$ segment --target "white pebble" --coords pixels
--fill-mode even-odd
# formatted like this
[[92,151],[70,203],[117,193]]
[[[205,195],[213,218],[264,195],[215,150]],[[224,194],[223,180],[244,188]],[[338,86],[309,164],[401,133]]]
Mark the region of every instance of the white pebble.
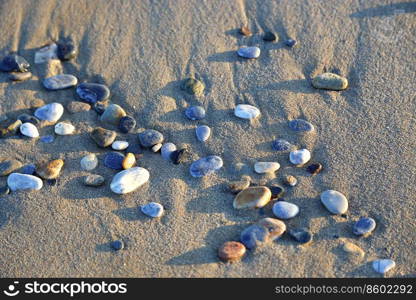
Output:
[[260,113],[259,109],[253,106],[246,104],[241,104],[237,105],[234,111],[235,116],[245,119],[253,119],[257,118],[260,114]]
[[177,150],[177,148],[175,144],[171,143],[166,143],[162,145],[161,152],[162,157],[166,160],[170,161],[171,159],[170,157],[173,152]]
[[24,135],[32,138],[36,138],[39,137],[39,133],[37,127],[31,123],[25,123],[20,126],[20,132]]
[[145,205],[141,206],[141,211],[148,216],[153,218],[157,218],[162,216],[164,211],[164,209],[162,205],[158,203],[154,202],[152,202]]
[[372,265],[374,270],[379,273],[381,274],[385,274],[386,273],[390,270],[394,268],[396,265],[396,264],[393,260],[389,259],[380,259],[373,261]]
[[74,133],[75,131],[75,127],[71,124],[65,122],[61,122],[57,124],[56,124],[54,130],[56,134],[61,135],[70,135]]
[[155,145],[150,149],[155,153],[158,152],[161,148],[163,146],[161,145],[163,144],[159,143]]
[[299,150],[295,150],[291,152],[290,153],[290,157],[289,155],[290,162],[296,165],[302,165],[308,162],[311,158],[311,153],[306,149],[301,149]]
[[120,172],[115,175],[110,185],[112,191],[117,194],[125,194],[131,192],[135,190],[148,181],[150,176],[149,172],[145,169],[140,167],[134,167]]
[[112,149],[117,150],[125,150],[129,145],[130,144],[126,141],[114,141],[112,145]]
[[94,169],[98,166],[98,160],[95,154],[89,154],[82,158],[80,163],[83,170],[90,171]]
[[34,61],[36,65],[37,64],[45,63],[49,60],[56,59],[58,59],[57,54],[57,45],[54,43],[51,44],[46,46],[42,48],[35,52],[35,57]]
[[276,171],[280,168],[280,164],[276,162],[257,162],[256,164],[255,162],[254,168],[255,172],[260,174],[265,173],[272,173]]
[[7,180],[7,184],[9,188],[13,191],[24,190],[39,190],[41,189],[43,185],[43,181],[39,178],[35,176],[26,174],[14,173],[13,173],[8,176]]

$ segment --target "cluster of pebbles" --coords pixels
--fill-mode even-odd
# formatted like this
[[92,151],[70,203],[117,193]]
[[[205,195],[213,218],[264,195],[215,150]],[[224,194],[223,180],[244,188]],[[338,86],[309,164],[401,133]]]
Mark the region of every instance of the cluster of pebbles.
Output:
[[[207,176],[222,168],[223,164],[222,158],[215,155],[207,156],[191,162],[192,156],[187,148],[178,148],[174,143],[166,142],[162,133],[153,129],[147,129],[137,134],[137,139],[140,146],[130,145],[128,141],[117,140],[117,131],[106,129],[98,126],[91,131],[90,138],[101,148],[112,148],[104,155],[103,164],[107,167],[117,171],[109,183],[111,191],[117,194],[132,193],[149,180],[150,174],[147,169],[136,166],[136,160],[142,148],[161,153],[162,158],[176,164],[190,163],[189,172],[191,176],[197,178]],[[253,186],[249,177],[244,177],[240,180],[228,183],[229,190],[235,194],[233,206],[237,210],[262,208],[271,203],[274,218],[269,217],[261,219],[241,232],[240,241],[229,241],[223,244],[218,251],[219,259],[228,262],[239,261],[247,251],[258,248],[278,239],[286,232],[298,243],[307,244],[313,240],[313,234],[304,228],[288,228],[283,221],[294,218],[302,213],[296,204],[282,199],[285,189],[280,185],[266,186]],[[110,91],[106,85],[92,82],[78,82],[78,78],[71,74],[59,74],[42,79],[44,89],[52,91],[75,88],[80,101],[73,101],[67,105],[66,110],[73,114],[94,109],[102,123],[116,126],[121,133],[136,134],[136,122],[119,104],[109,103]],[[23,114],[15,120],[1,119],[2,124],[8,123],[0,128],[0,137],[8,137],[19,134],[46,143],[51,143],[55,140],[52,135],[41,136],[37,126],[41,121],[53,126],[56,135],[73,135],[78,129],[68,121],[59,122],[65,110],[62,104],[53,102],[48,104],[39,103],[33,115]],[[26,165],[14,159],[0,161],[0,176],[7,176],[7,186],[0,188],[1,195],[24,190],[42,190],[44,180],[57,181],[65,162],[61,159]],[[296,167],[303,167],[314,176],[318,174],[324,169],[320,162],[311,162],[312,155],[309,149],[300,149],[286,140],[278,138],[270,145],[275,152],[287,153],[289,161]],[[47,63],[52,60],[64,61],[74,59],[77,55],[77,48],[71,39],[47,45],[35,53],[35,64]],[[8,73],[11,81],[23,81],[31,78],[30,65],[24,58],[13,52],[0,60],[0,70]],[[332,215],[344,215],[348,209],[348,200],[342,193],[335,190],[322,191],[320,198],[323,205]],[[315,88],[339,91],[348,88],[347,79],[333,73],[324,73],[313,78],[312,84]],[[251,120],[259,118],[261,113],[257,107],[247,104],[238,104],[233,111],[237,118]],[[364,217],[355,223],[351,231],[358,236],[368,236],[376,227],[375,219]],[[180,88],[186,93],[197,96],[203,95],[205,87],[202,81],[192,77],[184,80]],[[288,122],[288,128],[296,133],[308,134],[315,131],[314,125],[303,119],[295,119]],[[163,206],[155,201],[139,207],[139,211],[152,218],[161,218],[165,212]],[[279,162],[256,162],[253,170],[259,174],[275,173],[280,167]],[[89,154],[79,159],[81,170],[91,172],[98,166],[99,161],[95,154]],[[191,106],[185,110],[185,117],[192,121],[205,119],[206,111],[202,106]],[[89,173],[82,182],[87,186],[100,187],[107,183],[107,179],[98,174]],[[259,47],[242,47],[237,52],[238,56],[249,59],[259,58],[261,51]],[[376,271],[383,274],[395,266],[394,261],[387,259],[373,261],[373,266]],[[196,138],[201,142],[205,142],[211,137],[211,128],[205,124],[195,128]],[[284,177],[284,184],[291,188],[297,185],[297,178],[292,175]],[[267,42],[278,42],[278,35],[267,31],[262,38]],[[358,252],[359,246],[349,243],[344,246],[346,252]],[[114,250],[124,249],[123,241],[117,240],[110,243]],[[296,41],[289,38],[285,43],[289,47],[295,47]],[[248,36],[252,34],[247,27],[242,27],[241,34]]]

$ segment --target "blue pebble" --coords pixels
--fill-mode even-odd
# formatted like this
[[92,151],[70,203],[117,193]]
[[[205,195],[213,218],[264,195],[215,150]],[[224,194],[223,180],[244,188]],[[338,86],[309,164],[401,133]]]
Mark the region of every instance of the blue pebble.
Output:
[[45,135],[47,136],[42,136],[40,139],[41,142],[46,143],[52,143],[54,140],[54,136],[50,135]]
[[205,125],[201,125],[196,128],[196,135],[198,140],[202,142],[205,142],[210,137],[211,131],[210,127],[209,127]]
[[112,248],[117,251],[118,251],[124,248],[124,243],[122,241],[118,240],[114,241],[113,241],[110,243],[111,247]]
[[124,155],[118,152],[110,152],[106,154],[104,158],[104,165],[109,168],[113,169],[118,170],[122,169],[122,163],[125,157]]
[[200,120],[204,118],[205,118],[205,110],[203,107],[199,106],[192,106],[188,108],[187,108],[185,112],[186,117],[191,120]]
[[152,129],[148,129],[138,134],[138,138],[140,143],[143,147],[149,148],[157,144],[162,143],[164,139],[163,134],[158,131]]
[[297,44],[296,40],[290,39],[289,39],[285,41],[285,45],[291,48],[295,46]]
[[257,58],[260,56],[260,48],[256,47],[241,47],[237,52],[237,54],[241,57],[250,59]]
[[362,218],[354,224],[353,231],[354,234],[359,236],[366,235],[370,234],[375,228],[376,227],[376,223],[374,219],[369,217],[364,217]]
[[314,126],[309,122],[305,120],[301,119],[294,119],[289,122],[289,128],[295,131],[302,132],[310,132],[314,130]]
[[272,149],[276,151],[290,151],[294,149],[294,145],[293,145],[287,141],[283,139],[276,139],[276,140],[272,142]]
[[95,104],[96,102],[105,100],[106,99],[110,96],[110,91],[108,87],[102,84],[92,83],[82,83],[77,86],[76,91],[79,97],[83,100],[91,104]]
[[290,219],[296,216],[299,212],[299,207],[295,204],[284,201],[279,201],[274,204],[274,205],[272,210],[274,215],[278,218],[281,219]]
[[126,116],[121,118],[119,124],[119,128],[122,133],[131,133],[134,129],[136,127],[136,123],[135,119],[129,116]]
[[27,164],[29,165],[25,165],[21,170],[20,173],[24,174],[33,175],[35,173],[36,167],[34,164]]
[[243,230],[240,236],[240,240],[248,249],[252,249],[256,248],[261,245],[267,243],[269,234],[268,229],[263,226],[257,225],[255,224],[250,226]]
[[141,211],[146,215],[150,217],[155,218],[161,217],[164,211],[163,207],[161,204],[154,202],[152,202],[145,205],[141,206]]
[[207,156],[209,157],[202,158],[192,163],[190,167],[190,172],[191,176],[196,177],[202,177],[210,174],[221,168],[223,166],[223,162],[221,158],[218,156]]

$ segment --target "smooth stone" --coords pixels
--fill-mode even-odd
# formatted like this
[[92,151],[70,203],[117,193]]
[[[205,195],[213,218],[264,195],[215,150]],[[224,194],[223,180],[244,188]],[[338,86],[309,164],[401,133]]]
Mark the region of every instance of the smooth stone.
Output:
[[118,251],[124,249],[124,243],[120,240],[115,240],[117,241],[112,241],[110,244],[111,248],[116,251]]
[[332,73],[323,73],[313,78],[312,82],[312,86],[315,88],[320,89],[333,90],[337,91],[344,90],[348,87],[348,80],[345,78],[336,74]]
[[129,116],[125,116],[121,118],[119,122],[119,128],[122,133],[132,133],[136,126],[136,122],[135,119]]
[[6,176],[10,174],[16,170],[22,167],[22,163],[20,161],[13,159],[9,159],[11,160],[7,160],[0,162],[0,176]]
[[24,81],[30,79],[32,77],[32,73],[30,72],[24,72],[22,73],[10,73],[8,77],[11,81]]
[[73,114],[91,110],[91,106],[90,104],[78,101],[71,101],[67,106],[67,110],[72,114]]
[[102,115],[109,104],[109,101],[101,101],[103,102],[98,101],[93,104],[93,108],[95,112],[99,115]]
[[42,136],[40,139],[41,142],[44,143],[52,143],[54,140],[55,139],[54,136],[50,135],[45,135],[47,136]]
[[276,151],[282,151],[280,152],[289,151],[295,150],[295,146],[293,145],[289,142],[283,139],[276,139],[276,140],[272,142],[272,149]]
[[5,56],[0,62],[0,71],[9,72],[26,72],[30,69],[30,64],[22,57],[14,53],[15,54],[10,54]]
[[150,176],[149,172],[145,169],[140,167],[134,167],[120,172],[115,175],[110,185],[112,191],[117,194],[125,194],[131,192],[135,190],[148,181]]
[[272,42],[276,42],[280,39],[278,37],[275,33],[271,32],[266,32],[263,37],[263,40],[266,41]]
[[76,92],[81,99],[91,104],[95,104],[96,102],[105,100],[105,99],[109,98],[110,94],[110,91],[108,87],[102,84],[94,83],[82,83],[77,86],[76,91]]
[[243,180],[235,181],[228,183],[228,188],[230,191],[231,192],[236,194],[249,187],[251,182],[250,177],[246,176],[241,179]]
[[199,80],[194,78],[187,78],[189,79],[185,79],[181,85],[181,89],[189,94],[198,96],[202,96],[205,88],[204,84]]
[[253,106],[246,104],[240,104],[238,105],[237,105],[234,111],[235,116],[244,119],[254,119],[260,116],[260,112],[259,109]]
[[170,157],[173,163],[177,165],[180,164],[189,162],[192,158],[192,153],[186,148],[182,148],[184,149],[176,150],[172,153]]
[[241,47],[237,52],[237,54],[241,57],[249,59],[259,58],[261,52],[259,47]]
[[34,60],[35,64],[40,64],[48,62],[50,60],[56,59],[58,58],[57,53],[57,45],[54,43],[52,43],[42,48],[35,52],[35,56]]
[[55,125],[54,130],[57,135],[72,135],[75,131],[75,127],[71,124],[64,122],[60,122]]
[[289,39],[285,41],[285,45],[291,48],[297,45],[297,41],[293,39]]
[[73,59],[77,56],[77,49],[73,41],[72,40],[68,40],[66,41],[58,42],[57,47],[57,56],[60,60],[65,61]]
[[174,151],[176,151],[177,148],[175,144],[171,143],[164,143],[161,148],[161,152],[162,158],[169,161],[171,160],[171,156]]
[[372,265],[374,270],[378,273],[383,274],[385,274],[396,266],[396,264],[393,260],[389,259],[378,259],[374,261],[373,261]]
[[74,76],[69,74],[60,74],[50,77],[46,78],[43,80],[43,84],[46,89],[51,90],[59,90],[69,88],[74,86],[78,83],[78,79]]
[[152,152],[156,153],[161,149],[162,145],[163,144],[159,143],[151,147]]
[[132,153],[127,153],[125,157],[122,162],[122,168],[124,169],[128,169],[134,166],[136,162],[136,159],[134,154]]
[[314,126],[309,122],[303,119],[296,119],[289,121],[289,128],[295,131],[300,132],[311,132],[314,130]]
[[23,167],[20,172],[21,174],[25,174],[32,175],[34,174],[36,170],[36,166],[33,164],[29,164],[24,166]]
[[156,144],[162,143],[164,139],[163,134],[158,131],[152,129],[148,129],[138,134],[138,138],[140,143],[143,147],[149,148],[155,145]]
[[282,219],[290,219],[298,215],[299,211],[299,207],[295,204],[284,201],[277,201],[273,206],[273,213],[277,218]]
[[271,199],[274,200],[279,198],[282,197],[285,191],[283,187],[275,185],[276,186],[270,186],[268,187],[270,190],[272,194]]
[[104,165],[109,168],[117,170],[119,170],[123,169],[122,164],[125,157],[124,155],[118,152],[110,152],[106,154],[104,158]]
[[290,152],[289,158],[291,163],[297,165],[303,165],[308,162],[311,158],[311,154],[310,154],[309,150],[305,149],[301,149],[299,150],[295,150]]
[[19,120],[23,123],[31,123],[35,125],[39,124],[40,122],[40,120],[35,117],[25,113],[22,114],[17,117],[18,121]]
[[193,120],[200,120],[205,118],[206,113],[204,108],[200,106],[191,106],[185,110],[185,115],[188,119]]
[[64,165],[64,161],[61,159],[58,159],[39,164],[36,168],[36,174],[40,176],[41,178],[46,179],[54,179],[58,177],[59,177],[61,170]]
[[267,173],[272,173],[276,171],[280,168],[280,164],[276,162],[256,162],[254,165],[254,169],[256,173],[260,174]]
[[126,113],[123,108],[116,104],[111,104],[109,105],[108,105],[104,112],[101,116],[100,118],[101,122],[108,123],[114,125],[119,125],[120,119],[126,116]]
[[93,174],[91,175],[85,176],[83,181],[84,185],[89,186],[97,187],[103,185],[105,181],[105,179],[104,177],[100,175]]
[[35,138],[39,137],[39,133],[37,127],[31,123],[25,123],[20,126],[20,131],[22,134],[31,138]]
[[204,142],[208,140],[211,134],[211,128],[205,125],[202,125],[197,127],[195,132],[196,134],[197,139],[201,142]]
[[190,173],[192,177],[202,177],[211,174],[220,169],[223,165],[223,160],[218,156],[213,155],[211,156],[205,157],[193,162],[190,167]]
[[312,175],[316,175],[322,171],[323,169],[323,167],[321,163],[314,163],[310,165],[306,168],[308,172],[312,174]]
[[123,150],[127,149],[127,148],[129,145],[130,144],[126,141],[114,141],[111,146],[113,148],[111,149],[118,150]]
[[284,178],[284,183],[289,186],[293,187],[296,186],[298,181],[296,177],[291,175],[289,175]]
[[141,207],[141,211],[146,215],[153,218],[158,218],[162,216],[164,212],[164,209],[162,205],[158,203],[154,202],[151,202],[147,204],[142,206]]
[[117,135],[118,134],[114,131],[109,130],[99,127],[93,130],[90,136],[95,141],[98,146],[104,148],[110,146],[114,141]]
[[248,27],[247,26],[243,26],[240,28],[240,32],[239,30],[240,34],[241,34],[245,36],[251,36],[252,34],[252,33]]
[[237,194],[233,202],[233,207],[236,209],[255,208],[259,208],[263,207],[268,204],[271,199],[272,194],[269,188],[264,186],[252,186],[254,187],[249,187],[243,190]]
[[286,226],[284,222],[280,220],[272,218],[265,218],[258,221],[257,224],[266,228],[268,232],[269,237],[268,235],[270,241],[272,241],[276,240],[282,236],[286,230]]
[[364,218],[360,218],[354,225],[353,228],[353,232],[355,235],[362,236],[366,236],[370,235],[375,228],[376,227],[376,223],[374,219],[369,217],[362,217]]
[[37,118],[41,120],[45,120],[51,122],[56,122],[60,119],[64,112],[64,107],[59,103],[51,103],[36,109],[36,110],[34,114]]
[[240,239],[241,243],[245,245],[248,249],[254,249],[263,245],[269,242],[269,233],[266,227],[257,224],[253,224],[245,229],[241,232]]
[[41,179],[35,176],[26,174],[15,173],[11,173],[8,177],[7,180],[7,184],[9,188],[13,191],[26,190],[39,190],[43,187],[43,183]]
[[345,214],[348,209],[348,201],[346,197],[341,193],[337,191],[333,190],[327,190],[323,192],[322,192],[320,197],[323,204],[332,214]]
[[296,241],[302,244],[306,244],[312,241],[313,237],[313,235],[309,232],[305,230],[301,229],[292,229],[288,231],[288,232],[290,236],[291,237]]
[[218,256],[222,261],[231,263],[239,261],[244,256],[246,252],[246,248],[242,243],[234,241],[226,241],[218,250]]
[[0,188],[0,196],[2,196],[10,194],[10,188],[7,186],[3,186],[1,187]]
[[86,171],[90,171],[94,169],[98,166],[98,159],[96,155],[94,154],[88,154],[81,159],[80,164],[82,169]]
[[365,252],[358,246],[352,243],[348,242],[344,242],[343,245],[342,249],[348,254],[350,258],[357,258],[360,260],[362,260],[364,258],[365,254]]

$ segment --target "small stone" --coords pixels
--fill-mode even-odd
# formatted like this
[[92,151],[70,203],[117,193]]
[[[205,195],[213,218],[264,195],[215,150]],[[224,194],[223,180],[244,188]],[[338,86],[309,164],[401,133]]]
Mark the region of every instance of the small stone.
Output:
[[91,106],[87,103],[82,102],[78,101],[71,101],[67,106],[67,110],[72,114],[73,114],[91,110]]
[[64,112],[64,107],[59,103],[51,103],[36,109],[36,110],[34,114],[37,118],[41,120],[45,120],[51,122],[56,122],[60,119]]
[[59,177],[61,170],[64,165],[64,161],[61,159],[57,159],[49,162],[39,164],[36,169],[36,172],[41,178],[46,179],[54,179],[58,177]]
[[260,55],[260,48],[256,47],[241,47],[237,52],[237,54],[241,57],[245,58],[250,59],[258,58]]
[[231,263],[239,261],[245,254],[246,250],[246,247],[241,243],[233,241],[226,241],[218,250],[218,256],[222,261]]
[[51,90],[59,90],[69,88],[74,86],[78,83],[78,79],[74,76],[69,74],[60,74],[50,77],[46,78],[43,80],[43,84],[46,89]]
[[22,114],[17,117],[18,121],[19,120],[23,123],[31,123],[35,125],[39,124],[40,122],[40,120],[35,117],[25,113]]
[[282,219],[290,219],[298,215],[299,211],[299,207],[295,204],[284,201],[277,201],[273,206],[273,213],[277,218]]
[[364,217],[362,218],[354,224],[353,231],[354,234],[360,236],[366,236],[370,235],[375,228],[376,227],[376,223],[374,219],[369,217]]
[[316,175],[322,171],[323,167],[321,163],[312,163],[314,164],[310,164],[307,168],[307,171],[313,175]]
[[57,45],[54,43],[52,43],[44,47],[35,52],[35,58],[34,60],[35,64],[40,64],[48,62],[50,60],[56,59],[58,58],[57,53]]
[[22,73],[10,73],[8,77],[11,81],[25,81],[31,78],[32,77],[32,73],[30,72],[24,72]]
[[126,114],[122,107],[116,104],[110,104],[105,110],[103,114],[102,114],[100,118],[101,122],[108,123],[114,125],[119,125],[120,119],[126,116]]
[[156,153],[161,149],[162,145],[163,144],[159,143],[155,145],[151,148],[152,152]]
[[133,117],[127,116],[125,116],[121,118],[119,122],[119,128],[122,133],[132,133],[136,126],[136,122]]
[[45,105],[45,102],[41,99],[33,99],[32,101],[31,99],[30,106],[33,110],[34,109],[41,107]]
[[141,211],[146,215],[153,218],[158,218],[162,216],[164,211],[164,209],[162,205],[158,203],[154,202],[151,202],[147,204],[142,206],[141,207]]
[[211,134],[211,128],[205,125],[202,125],[197,127],[195,133],[196,131],[196,136],[197,138],[200,142],[204,142],[208,140]]
[[341,193],[337,191],[333,190],[327,190],[322,193],[320,197],[323,204],[332,214],[345,214],[348,209],[348,201],[346,197]]
[[31,175],[17,173],[13,173],[8,176],[7,180],[7,184],[9,188],[13,191],[26,190],[39,190],[43,187],[43,183],[41,179],[35,176]]
[[30,64],[22,57],[14,53],[15,54],[10,54],[4,57],[0,62],[0,71],[7,72],[26,72],[30,69]]
[[233,207],[236,209],[255,208],[259,208],[263,207],[268,204],[271,199],[272,194],[269,188],[262,186],[252,186],[254,187],[249,187],[245,189],[238,193],[233,202]]
[[45,135],[47,136],[42,136],[40,139],[41,142],[44,143],[52,143],[54,140],[54,136],[50,135]]
[[138,134],[138,138],[140,143],[143,147],[149,148],[159,143],[162,143],[164,139],[163,134],[158,131],[152,129],[148,129]]
[[3,186],[1,187],[0,188],[0,196],[4,196],[10,194],[10,190],[8,186]]
[[27,164],[29,165],[25,165],[21,170],[20,173],[23,174],[33,175],[35,173],[36,167],[34,164]]
[[39,133],[37,127],[31,123],[25,123],[20,126],[20,131],[22,134],[31,138],[35,138],[39,137]]
[[269,188],[272,194],[271,199],[274,200],[278,199],[283,196],[283,195],[285,191],[283,187],[276,185],[274,186],[269,186]]
[[162,145],[161,152],[162,157],[166,160],[171,161],[171,156],[174,151],[176,151],[177,148],[175,144],[171,143],[166,143]]
[[98,160],[96,155],[94,154],[88,154],[81,159],[80,164],[82,169],[86,171],[90,171],[94,169],[98,166]]
[[291,163],[297,165],[303,165],[309,161],[311,157],[311,156],[310,152],[306,149],[302,149],[298,150],[295,150],[290,152],[289,158]]
[[93,108],[98,115],[102,115],[109,104],[108,101],[101,101],[103,102],[98,101],[93,104]]
[[295,150],[296,147],[287,141],[283,139],[276,139],[276,140],[272,142],[272,149],[276,151],[280,151],[282,152]]
[[187,148],[183,148],[183,149],[173,151],[170,157],[173,163],[177,165],[178,164],[180,164],[188,162],[192,159],[192,154]]
[[136,162],[136,159],[134,154],[132,153],[127,153],[125,157],[122,162],[122,168],[124,169],[128,169],[134,166]]
[[111,248],[116,251],[122,250],[124,247],[124,243],[120,240],[115,240],[117,241],[112,241],[110,244]]
[[272,218],[265,218],[258,221],[257,224],[266,228],[268,232],[268,237],[270,241],[272,241],[276,240],[282,236],[286,230],[286,226],[284,222],[280,220]]
[[150,176],[149,172],[145,169],[140,167],[134,167],[120,172],[115,175],[110,185],[112,191],[117,194],[125,194],[131,192],[135,190],[148,181]]
[[348,80],[345,78],[333,73],[323,73],[313,78],[312,82],[312,86],[317,89],[321,89],[332,90],[336,91],[345,90],[348,86]]
[[250,186],[250,179],[247,175],[246,177],[243,177],[242,180],[230,182],[228,185],[229,190],[233,193],[238,193],[244,190]]
[[60,60],[65,61],[73,59],[77,56],[77,49],[73,41],[71,40],[67,40],[65,41],[59,42],[57,46],[57,56]]
[[240,238],[241,243],[245,245],[248,249],[254,249],[263,245],[269,242],[269,233],[267,229],[263,226],[257,224],[253,224],[242,231]]
[[289,175],[284,178],[284,182],[285,184],[293,187],[297,185],[297,181],[298,181],[296,177],[291,175]]
[[300,132],[311,132],[314,130],[314,126],[309,122],[305,120],[301,119],[294,119],[289,122],[289,128],[295,131]]
[[206,113],[204,108],[200,106],[191,106],[185,110],[185,114],[188,119],[193,120],[200,120],[204,118]]
[[358,246],[352,243],[348,242],[344,242],[343,244],[343,248],[342,249],[346,252],[347,252],[351,259],[352,258],[357,258],[360,260],[362,260],[364,258],[365,254],[365,252]]
[[56,179],[48,179],[47,178],[46,183],[51,186],[56,186],[58,184],[58,180]]
[[107,86],[103,85],[104,84],[90,83],[82,83],[77,86],[76,91],[79,97],[87,102],[91,104],[95,104],[96,102],[105,100],[105,99],[109,98],[110,94],[110,91]]
[[285,41],[285,45],[291,48],[297,45],[297,44],[296,40],[290,39],[289,39]]
[[213,155],[211,156],[205,157],[193,162],[190,167],[190,173],[192,177],[202,177],[211,174],[220,169],[223,165],[223,160],[218,156]]
[[393,260],[389,259],[378,259],[372,262],[374,263],[372,264],[373,268],[376,272],[384,275],[386,273],[392,269],[396,266],[396,264]]
[[110,152],[106,154],[104,158],[104,165],[109,168],[117,170],[119,170],[123,169],[122,164],[125,157],[124,155],[118,152]]
[[19,120],[14,121],[8,122],[9,123],[6,128],[1,128],[0,137],[4,137],[11,136],[16,134],[21,130],[19,130],[22,124],[23,123]]
[[241,34],[245,36],[251,36],[252,34],[252,32],[250,30],[247,26],[242,26],[240,30],[240,34]]
[[75,131],[75,127],[71,124],[65,122],[61,122],[57,124],[56,123],[54,130],[57,135],[72,135]]
[[130,144],[126,141],[114,141],[112,144],[112,149],[117,150],[123,150],[127,149],[127,148],[129,145]]
[[198,96],[202,96],[204,91],[205,87],[203,83],[197,79],[193,78],[189,78],[185,80],[184,80],[182,84],[181,85],[181,89],[188,93],[189,94]]
[[280,164],[276,162],[256,162],[254,166],[254,168],[255,172],[259,174],[268,173],[272,173],[276,171],[280,168]]
[[243,119],[254,119],[260,116],[260,112],[259,109],[253,106],[245,104],[241,104],[237,105],[234,111],[235,116],[236,116]]
[[312,241],[313,237],[313,235],[309,232],[305,230],[301,229],[292,229],[288,231],[289,235],[296,241],[302,244],[306,244]]
[[13,159],[9,159],[11,160],[7,160],[0,162],[0,176],[6,176],[10,174],[16,170],[22,167],[22,163],[20,161]]
[[114,131],[109,130],[99,127],[93,130],[91,134],[91,138],[95,141],[98,146],[104,148],[110,146],[114,141],[117,135],[118,134]]
[[263,40],[266,41],[273,42],[277,42],[278,40],[278,36],[272,32],[266,32],[263,37]]
[[84,185],[89,186],[97,187],[103,185],[105,181],[105,179],[103,176],[99,175],[91,174],[93,175],[89,175],[85,177],[84,178]]

